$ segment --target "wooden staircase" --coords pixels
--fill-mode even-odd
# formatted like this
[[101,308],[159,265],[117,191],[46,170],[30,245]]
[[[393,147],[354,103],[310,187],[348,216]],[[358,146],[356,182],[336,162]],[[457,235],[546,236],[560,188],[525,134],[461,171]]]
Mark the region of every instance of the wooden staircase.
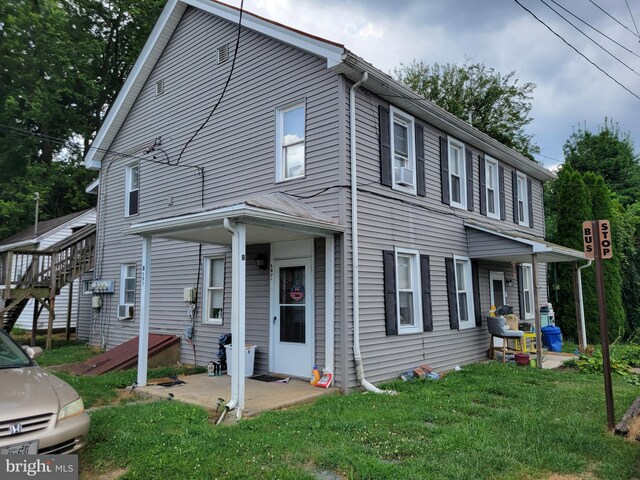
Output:
[[10,332],[31,297],[37,302],[37,316],[44,307],[50,312],[50,325],[54,318],[53,309],[56,296],[60,293],[60,289],[93,268],[95,260],[96,225],[87,225],[62,241],[44,250],[38,251],[8,251],[0,253],[0,280],[4,280],[1,289],[0,318],[3,330]]

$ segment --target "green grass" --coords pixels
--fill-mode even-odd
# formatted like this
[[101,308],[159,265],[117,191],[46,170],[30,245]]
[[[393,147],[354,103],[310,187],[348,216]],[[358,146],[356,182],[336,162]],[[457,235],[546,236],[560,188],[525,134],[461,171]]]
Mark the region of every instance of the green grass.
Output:
[[[102,409],[92,412],[92,425],[87,449],[80,456],[83,479],[118,468],[127,471],[123,479],[161,479],[268,478],[297,479],[330,478],[379,479],[468,479],[543,479],[554,473],[615,480],[640,477],[640,445],[612,436],[606,429],[602,376],[539,370],[495,363],[470,366],[437,382],[392,383],[387,386],[400,392],[397,397],[355,393],[345,396],[323,397],[314,404],[284,411],[270,412],[231,426],[213,426],[205,409],[176,402],[161,401]],[[621,416],[638,394],[638,389],[614,379],[617,419]]]

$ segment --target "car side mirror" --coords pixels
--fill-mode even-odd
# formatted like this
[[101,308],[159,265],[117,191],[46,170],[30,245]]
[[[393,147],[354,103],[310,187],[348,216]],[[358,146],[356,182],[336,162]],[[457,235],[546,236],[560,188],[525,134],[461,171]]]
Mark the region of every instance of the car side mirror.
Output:
[[32,360],[34,360],[40,357],[43,353],[43,351],[41,347],[34,347],[23,345],[22,347],[23,349]]

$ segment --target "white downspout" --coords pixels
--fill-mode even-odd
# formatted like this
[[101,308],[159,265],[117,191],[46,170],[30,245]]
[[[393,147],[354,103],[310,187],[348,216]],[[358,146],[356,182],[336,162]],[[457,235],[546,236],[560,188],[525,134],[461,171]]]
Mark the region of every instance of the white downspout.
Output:
[[[237,310],[233,307],[237,304],[235,297],[237,293],[237,278],[236,269],[232,267],[232,313],[231,329],[232,343],[238,339],[237,332],[239,324],[238,319],[232,318],[237,314]],[[238,366],[238,362],[233,362],[234,367],[234,371],[231,372],[232,379],[231,384],[231,398],[226,406],[226,410],[233,410],[238,404]],[[224,218],[223,223],[224,228],[233,236],[232,245],[235,243],[237,232],[229,218]],[[237,348],[232,350],[233,355],[237,349]],[[235,252],[232,246],[232,256]]]
[[364,372],[360,347],[359,302],[359,268],[358,235],[357,194],[356,146],[356,122],[355,91],[357,87],[368,79],[368,73],[364,72],[361,79],[352,86],[350,90],[350,146],[351,190],[352,234],[352,262],[353,266],[352,270],[353,280],[353,342],[354,360],[357,379],[361,386],[368,391],[376,393],[396,393],[389,391],[384,391],[378,388],[366,380]]
[[581,275],[581,270],[592,265],[592,261],[588,259],[588,263],[582,266],[578,267],[577,272],[578,293],[580,312],[580,317],[582,332],[581,345],[586,348],[587,344],[586,331],[586,325],[584,313],[584,306],[582,286]]

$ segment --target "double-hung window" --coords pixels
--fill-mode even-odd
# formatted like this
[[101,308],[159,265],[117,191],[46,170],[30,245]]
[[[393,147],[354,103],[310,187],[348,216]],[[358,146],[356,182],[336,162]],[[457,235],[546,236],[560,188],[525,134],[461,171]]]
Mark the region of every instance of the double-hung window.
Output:
[[125,216],[129,216],[138,214],[139,208],[139,166],[137,163],[126,166],[125,192],[126,190],[125,199]]
[[465,329],[475,327],[472,274],[471,263],[468,258],[455,257],[455,275],[456,295],[459,324],[459,329]]
[[412,193],[416,193],[416,166],[415,143],[415,125],[413,117],[391,106],[390,109],[390,122],[392,130],[391,135],[391,145],[393,172],[393,187],[402,190]]
[[450,138],[448,144],[449,178],[450,200],[450,205],[459,208],[467,209],[467,204],[466,191],[467,187],[466,176],[466,166],[465,145]]
[[136,268],[135,264],[121,264],[121,271],[120,294],[120,304],[131,306],[135,304],[136,290]]
[[216,257],[218,258],[207,258],[205,265],[205,289],[206,294],[205,299],[205,305],[203,309],[203,322],[222,326],[223,320],[224,285],[225,271],[225,265],[224,258]]
[[305,173],[305,106],[304,101],[276,110],[276,181],[281,181],[304,177]]
[[525,174],[518,172],[516,185],[517,193],[517,217],[519,225],[529,226],[529,207],[528,203],[529,199],[529,194],[527,184],[527,178]]
[[531,264],[522,264],[522,293],[524,296],[522,303],[524,306],[524,315],[522,311],[520,316],[524,319],[533,319],[535,316],[534,309],[533,286],[533,273]]
[[499,176],[499,171],[498,162],[486,156],[485,163],[486,200],[487,216],[489,217],[499,219],[501,218],[500,205]]
[[402,249],[396,249],[396,281],[397,289],[396,293],[397,297],[396,302],[397,307],[398,329],[398,333],[414,333],[422,331],[422,308],[420,294],[420,282],[419,255],[417,251]]

